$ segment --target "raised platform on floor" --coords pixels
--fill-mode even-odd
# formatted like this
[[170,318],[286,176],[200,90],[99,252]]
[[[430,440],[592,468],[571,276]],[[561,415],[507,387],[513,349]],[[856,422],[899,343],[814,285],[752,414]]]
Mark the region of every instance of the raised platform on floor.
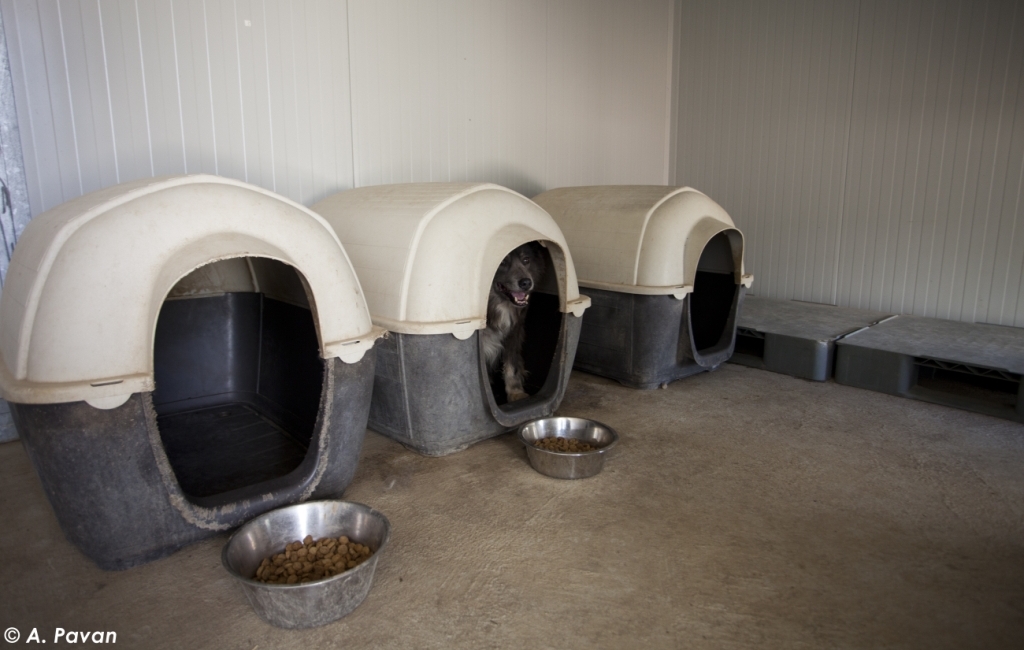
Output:
[[736,347],[731,362],[816,381],[825,381],[832,376],[836,340],[892,317],[881,312],[796,301],[778,300],[748,296],[744,301],[738,322]]
[[964,409],[1020,422],[1024,421],[1024,329],[982,324],[974,324],[914,316],[900,316],[844,338],[838,342],[835,379],[842,384]]

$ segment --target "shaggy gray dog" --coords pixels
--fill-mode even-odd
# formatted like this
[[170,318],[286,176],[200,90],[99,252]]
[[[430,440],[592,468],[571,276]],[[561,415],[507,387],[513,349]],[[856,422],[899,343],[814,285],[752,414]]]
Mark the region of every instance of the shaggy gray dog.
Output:
[[498,370],[500,364],[506,393],[510,402],[528,397],[523,387],[526,371],[522,352],[525,333],[525,321],[531,293],[543,276],[545,269],[545,259],[539,244],[530,242],[515,249],[502,260],[494,277],[489,294],[487,314],[487,327],[480,333],[487,367],[491,372]]

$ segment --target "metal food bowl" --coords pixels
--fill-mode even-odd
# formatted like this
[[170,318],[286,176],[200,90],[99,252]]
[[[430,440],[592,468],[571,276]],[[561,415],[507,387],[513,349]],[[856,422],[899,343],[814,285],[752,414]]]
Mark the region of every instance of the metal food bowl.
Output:
[[[520,439],[525,445],[528,458],[533,468],[541,473],[555,478],[566,479],[586,478],[601,472],[607,452],[618,442],[618,435],[611,427],[595,421],[582,418],[568,417],[550,417],[531,421],[521,426],[518,433]],[[591,444],[598,449],[585,452],[559,452],[536,448],[533,443],[542,439],[555,437],[570,438]]]
[[[257,615],[274,626],[291,629],[317,627],[341,618],[352,612],[365,598],[371,587],[376,564],[390,537],[390,523],[382,513],[362,504],[344,501],[331,500],[309,502],[270,511],[246,523],[232,535],[222,553],[222,563],[229,573],[238,580]],[[300,584],[268,584],[255,580],[256,571],[263,559],[283,551],[287,544],[304,539],[308,534],[315,539],[345,536],[370,548],[373,552],[369,559],[355,567],[331,577]]]

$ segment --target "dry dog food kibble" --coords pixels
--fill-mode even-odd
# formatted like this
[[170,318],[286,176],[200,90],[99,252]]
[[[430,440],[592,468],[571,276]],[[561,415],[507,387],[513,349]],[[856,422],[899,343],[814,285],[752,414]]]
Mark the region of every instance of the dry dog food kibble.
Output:
[[315,541],[308,534],[304,540],[290,543],[286,546],[285,551],[264,559],[256,571],[255,579],[261,582],[275,584],[292,584],[309,582],[333,576],[352,568],[368,559],[373,554],[369,547],[352,541],[346,536],[335,538],[325,538]]
[[533,443],[535,447],[550,451],[568,453],[576,453],[596,450],[598,447],[574,438],[553,437],[539,439]]

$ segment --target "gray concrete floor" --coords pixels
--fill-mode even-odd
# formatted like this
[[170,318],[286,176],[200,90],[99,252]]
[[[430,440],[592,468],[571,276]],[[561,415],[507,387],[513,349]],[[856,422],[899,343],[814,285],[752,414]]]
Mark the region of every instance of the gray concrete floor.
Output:
[[729,364],[718,371],[674,383],[665,390],[635,391],[593,376],[574,373],[561,414],[593,417],[619,429],[622,439],[600,476],[578,481],[551,480],[532,471],[518,442],[508,434],[444,458],[424,458],[370,431],[355,479],[345,496],[383,510],[393,524],[392,542],[380,561],[375,583],[366,601],[349,617],[322,628],[300,632],[275,629],[259,621],[219,563],[226,535],[193,545],[168,558],[129,571],[110,573],[99,570],[65,541],[20,443],[0,444],[0,627],[19,627],[23,641],[33,626],[53,645],[54,628],[117,631],[119,647],[251,649],[344,647],[349,648],[1024,648],[1024,425],[828,383],[814,383]]

